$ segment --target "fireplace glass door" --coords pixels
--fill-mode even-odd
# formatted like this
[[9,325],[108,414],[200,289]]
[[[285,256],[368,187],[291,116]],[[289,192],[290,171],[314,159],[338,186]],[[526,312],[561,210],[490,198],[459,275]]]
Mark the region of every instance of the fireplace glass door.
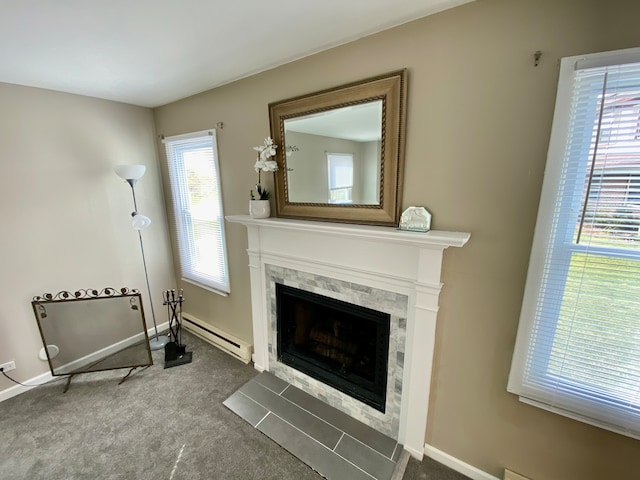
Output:
[[390,315],[385,313],[280,284],[276,284],[278,344],[278,357],[281,362],[331,386],[383,412],[385,408],[389,343]]

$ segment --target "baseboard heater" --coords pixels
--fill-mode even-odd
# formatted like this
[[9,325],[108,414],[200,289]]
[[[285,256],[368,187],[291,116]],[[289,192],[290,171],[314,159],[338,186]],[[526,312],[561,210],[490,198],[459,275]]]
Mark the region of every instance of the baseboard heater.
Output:
[[252,349],[252,345],[208,324],[188,313],[183,313],[182,318],[182,325],[185,329],[223,351],[247,364],[251,361]]

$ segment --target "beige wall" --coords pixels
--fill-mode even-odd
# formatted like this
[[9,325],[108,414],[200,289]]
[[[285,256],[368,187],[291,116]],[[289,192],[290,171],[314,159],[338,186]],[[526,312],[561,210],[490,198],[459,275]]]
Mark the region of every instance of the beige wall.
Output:
[[[148,323],[152,324],[138,237],[130,225],[130,216],[133,206],[130,187],[113,172],[112,167],[117,163],[146,164],[147,172],[136,188],[139,209],[153,220],[153,224],[143,233],[155,306],[159,321],[164,321],[161,290],[175,287],[161,181],[159,174],[152,112],[148,109],[85,97],[0,83],[0,161],[2,168],[0,179],[0,217],[2,221],[0,240],[0,363],[15,359],[18,368],[11,373],[18,381],[25,381],[49,371],[47,363],[37,359],[42,344],[30,302],[33,296],[83,288],[128,287],[141,289]],[[0,392],[15,385],[0,377]]]
[[[155,110],[157,131],[169,135],[209,128],[221,120],[225,126],[218,134],[225,214],[247,214],[247,193],[255,182],[253,145],[260,144],[269,131],[267,103],[406,67],[409,72],[409,92],[404,206],[424,204],[433,214],[434,229],[469,231],[473,234],[467,247],[446,251],[429,424],[425,439],[430,445],[498,477],[505,466],[534,479],[571,479],[635,478],[640,470],[640,442],[522,404],[506,390],[551,125],[560,57],[578,54],[640,45],[640,2],[617,0],[478,0],[473,3],[369,37]],[[231,223],[227,226],[232,292],[228,299],[188,288],[189,311],[245,339],[251,339],[248,260],[246,254],[246,230]],[[533,67],[533,52],[543,51],[540,67]]]

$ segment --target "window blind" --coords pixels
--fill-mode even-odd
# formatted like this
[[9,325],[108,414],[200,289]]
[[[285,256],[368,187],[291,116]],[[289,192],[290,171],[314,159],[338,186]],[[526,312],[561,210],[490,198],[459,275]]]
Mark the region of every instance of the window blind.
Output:
[[[523,401],[596,425],[640,439],[640,49],[630,49],[622,57],[619,52],[563,59],[547,165],[508,390],[519,395]],[[628,62],[613,65],[606,55]]]
[[211,130],[184,135],[169,137],[164,139],[173,203],[173,226],[179,257],[182,278],[187,281],[223,293],[229,293],[229,283],[224,228],[224,218],[220,185],[217,147],[215,130]]

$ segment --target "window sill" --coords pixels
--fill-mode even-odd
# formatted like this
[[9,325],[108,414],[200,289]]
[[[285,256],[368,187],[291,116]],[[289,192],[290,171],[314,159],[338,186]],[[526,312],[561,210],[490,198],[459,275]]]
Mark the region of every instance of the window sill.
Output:
[[219,295],[224,297],[228,297],[230,293],[231,292],[226,292],[215,288],[193,280],[182,277],[181,279],[183,282],[188,283],[191,285],[196,286],[203,289]]

